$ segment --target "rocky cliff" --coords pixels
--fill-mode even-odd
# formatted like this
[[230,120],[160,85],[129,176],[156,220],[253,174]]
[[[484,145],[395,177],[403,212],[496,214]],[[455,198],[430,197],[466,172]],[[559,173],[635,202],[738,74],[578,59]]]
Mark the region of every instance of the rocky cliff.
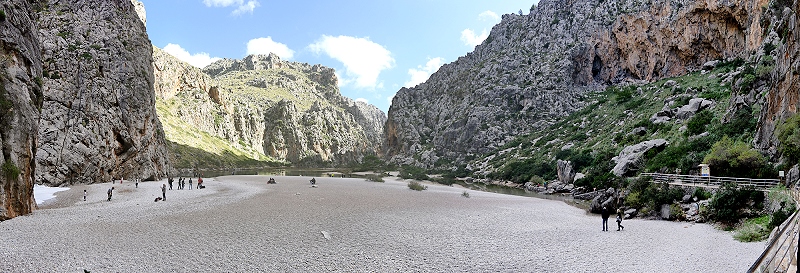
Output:
[[39,138],[36,156],[36,182],[51,185],[106,182],[114,178],[160,179],[168,174],[170,166],[162,127],[155,110],[155,98],[153,90],[152,49],[143,23],[138,16],[134,4],[128,0],[101,0],[81,1],[52,0],[42,2],[38,31],[41,47],[42,73],[44,96],[39,123]]
[[41,76],[42,66],[36,21],[37,17],[33,10],[34,6],[26,1],[12,2],[3,0],[0,4],[0,147],[0,162],[2,166],[0,174],[0,221],[30,213],[35,206],[33,195],[33,189],[37,132],[39,113],[42,97]]
[[488,38],[472,52],[441,68],[424,83],[398,92],[389,111],[385,132],[387,157],[395,163],[409,163],[432,167],[454,161],[458,163],[497,148],[519,135],[540,129],[586,105],[585,96],[589,91],[598,91],[606,85],[632,81],[649,81],[683,74],[700,68],[706,61],[728,58],[757,50],[762,44],[761,9],[767,1],[761,0],[717,1],[601,1],[579,0],[563,1],[543,0],[527,15],[504,15],[502,21],[493,28]]
[[774,1],[767,10],[769,16],[762,20],[763,24],[770,26],[769,30],[766,34],[769,40],[766,49],[775,47],[775,70],[769,75],[768,92],[766,92],[766,101],[760,116],[758,130],[754,141],[756,146],[774,156],[778,155],[778,146],[781,145],[776,136],[776,127],[783,123],[788,118],[797,114],[800,97],[800,19],[798,13],[800,9],[800,2],[792,1]]
[[337,86],[338,81],[332,69],[317,65],[284,61],[275,55],[252,55],[240,60],[224,59],[210,65],[202,70],[192,67],[155,48],[156,93],[163,103],[159,110],[163,120],[169,115],[170,123],[187,125],[167,126],[168,139],[186,146],[204,146],[198,141],[191,141],[173,132],[189,126],[223,140],[233,148],[244,150],[249,158],[258,159],[263,156],[295,164],[316,165],[341,165],[357,161],[366,154],[378,154],[385,115],[374,106],[354,101],[341,95]]

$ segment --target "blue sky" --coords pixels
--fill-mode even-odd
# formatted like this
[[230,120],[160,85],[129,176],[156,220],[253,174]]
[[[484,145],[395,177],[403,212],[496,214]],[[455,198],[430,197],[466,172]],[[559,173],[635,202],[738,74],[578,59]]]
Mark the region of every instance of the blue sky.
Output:
[[502,14],[515,13],[521,10],[526,14],[537,0],[446,0],[408,0],[398,1],[364,0],[331,1],[293,0],[289,1],[259,0],[139,0],[144,3],[147,13],[147,28],[152,44],[200,68],[219,58],[231,58],[240,59],[250,54],[265,54],[273,52],[285,60],[322,65],[336,69],[342,94],[353,99],[365,100],[386,112],[393,96],[401,87],[415,85],[424,81],[443,64],[451,62],[471,51],[487,36],[492,26],[498,23]]

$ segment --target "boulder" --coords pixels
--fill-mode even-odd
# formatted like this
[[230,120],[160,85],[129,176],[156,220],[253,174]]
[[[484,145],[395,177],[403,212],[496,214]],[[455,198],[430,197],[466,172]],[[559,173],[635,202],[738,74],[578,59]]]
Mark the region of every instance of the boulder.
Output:
[[594,197],[590,205],[590,212],[599,213],[603,207],[607,207],[609,209],[616,208],[617,191],[613,188],[609,188],[604,191],[599,191],[599,194]]
[[612,171],[617,176],[623,176],[635,171],[639,170],[644,154],[651,149],[662,149],[668,145],[667,141],[663,139],[656,139],[654,140],[645,141],[638,144],[626,147],[620,152],[620,154],[612,159],[616,164]]
[[629,219],[635,217],[637,215],[638,211],[635,209],[632,208],[624,211],[625,217],[625,219]]
[[662,204],[660,208],[660,217],[665,220],[671,220],[671,205],[669,204]]
[[573,169],[572,163],[570,161],[558,160],[557,163],[557,171],[558,181],[564,184],[569,184],[573,183],[575,176],[575,172]]
[[681,119],[688,119],[694,116],[698,112],[714,105],[713,101],[701,98],[692,98],[688,104],[683,106],[679,108],[676,114],[676,118]]
[[702,69],[707,70],[712,70],[718,65],[720,61],[718,60],[713,60],[711,61],[706,62],[702,65]]

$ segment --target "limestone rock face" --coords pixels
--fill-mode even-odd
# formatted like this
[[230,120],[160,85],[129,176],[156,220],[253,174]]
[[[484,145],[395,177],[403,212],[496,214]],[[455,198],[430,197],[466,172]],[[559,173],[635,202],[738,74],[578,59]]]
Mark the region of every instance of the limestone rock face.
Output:
[[0,221],[30,213],[35,207],[33,192],[37,133],[39,113],[38,109],[41,105],[42,94],[41,81],[42,63],[39,55],[40,47],[37,32],[36,15],[33,11],[33,6],[27,1],[3,1],[0,6],[5,15],[0,22],[0,68],[0,135],[0,196]]
[[157,95],[178,119],[193,127],[225,140],[234,146],[252,149],[263,155],[295,164],[312,166],[329,165],[340,165],[359,161],[364,155],[380,153],[383,128],[386,118],[385,114],[374,106],[343,97],[339,92],[335,70],[319,65],[283,61],[276,55],[250,55],[240,60],[222,59],[200,70],[178,60],[159,49],[154,48],[155,87]]
[[44,99],[39,124],[39,148],[36,154],[36,182],[54,186],[69,184],[106,182],[114,178],[160,179],[168,174],[170,165],[161,124],[156,114],[153,89],[152,50],[144,25],[131,1],[88,0],[84,1],[51,0],[44,3],[40,13],[39,35],[42,47]]
[[507,14],[492,30],[488,38],[472,52],[449,64],[444,65],[425,82],[415,87],[400,89],[394,98],[385,128],[385,153],[391,162],[433,167],[439,162],[462,163],[470,158],[493,151],[515,137],[544,127],[584,106],[585,93],[600,90],[604,85],[628,81],[646,81],[685,74],[712,60],[732,57],[745,51],[757,49],[761,43],[760,7],[767,3],[763,0],[637,1],[542,0],[528,15]]
[[778,46],[773,54],[777,56],[775,66],[772,77],[775,81],[766,96],[766,102],[762,110],[754,142],[755,146],[772,155],[776,155],[780,144],[776,135],[776,128],[788,118],[798,113],[798,105],[800,105],[800,13],[800,2],[795,2],[789,6],[768,9],[774,14],[769,19],[770,25],[782,26],[771,30],[767,37],[773,38],[772,44]]

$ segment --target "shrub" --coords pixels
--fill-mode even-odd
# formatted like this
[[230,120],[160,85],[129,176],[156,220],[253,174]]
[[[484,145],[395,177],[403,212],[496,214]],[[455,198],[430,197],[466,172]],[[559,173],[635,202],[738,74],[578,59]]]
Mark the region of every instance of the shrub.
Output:
[[713,195],[712,193],[707,191],[703,188],[700,187],[696,187],[694,192],[692,196],[697,198],[699,200],[705,200],[710,199]]
[[6,161],[2,166],[2,170],[4,177],[8,180],[16,180],[21,172],[20,169],[11,162],[11,160],[6,160]]
[[0,22],[3,21],[5,21],[7,16],[4,10],[0,10]]
[[470,197],[470,194],[465,190],[462,194],[463,197],[468,198]]
[[422,168],[414,166],[408,165],[406,165],[401,168],[399,175],[400,178],[405,179],[428,180],[429,178],[426,173],[426,170]]
[[713,115],[710,111],[704,110],[698,113],[689,120],[687,124],[687,129],[686,134],[687,136],[696,135],[700,134],[706,131],[706,126],[713,120]]
[[800,115],[794,115],[776,127],[777,137],[781,145],[777,145],[779,150],[783,156],[790,161],[790,164],[796,164],[800,159]]
[[413,190],[420,191],[428,189],[426,188],[428,187],[423,185],[419,182],[417,181],[412,181],[408,183],[408,187]]
[[747,177],[756,178],[766,176],[763,173],[767,167],[767,159],[758,151],[749,147],[749,145],[740,141],[734,141],[726,136],[713,145],[710,153],[704,157],[703,162],[711,167],[712,174],[718,176]]
[[685,218],[685,214],[682,208],[679,204],[671,204],[670,207],[670,219],[679,220],[684,220]]
[[375,182],[385,182],[380,175],[371,174],[367,174],[366,176],[366,180],[368,181]]
[[742,242],[754,242],[763,240],[767,238],[771,229],[765,228],[766,222],[769,218],[769,215],[765,215],[760,217],[748,220],[736,231],[734,238]]
[[763,193],[762,193],[751,188],[740,189],[736,183],[725,183],[716,193],[709,204],[709,208],[713,219],[725,223],[736,223],[744,216],[740,210],[752,202],[757,208],[763,200]]

